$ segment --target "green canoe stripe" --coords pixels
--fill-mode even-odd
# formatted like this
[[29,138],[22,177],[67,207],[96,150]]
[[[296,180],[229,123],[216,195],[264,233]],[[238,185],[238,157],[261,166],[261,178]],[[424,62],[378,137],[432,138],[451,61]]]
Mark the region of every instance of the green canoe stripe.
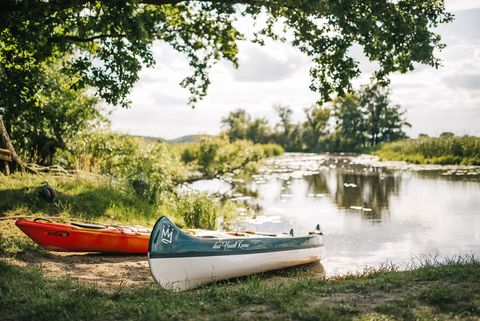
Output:
[[149,252],[149,256],[151,259],[156,258],[165,258],[188,257],[215,256],[238,255],[254,254],[263,253],[295,250],[322,247],[323,245],[321,242],[320,244],[316,244],[304,246],[284,247],[280,248],[268,249],[242,250],[230,251],[225,251],[221,250],[215,251],[201,251],[179,252],[175,252],[167,253],[169,252],[157,253],[153,253]]

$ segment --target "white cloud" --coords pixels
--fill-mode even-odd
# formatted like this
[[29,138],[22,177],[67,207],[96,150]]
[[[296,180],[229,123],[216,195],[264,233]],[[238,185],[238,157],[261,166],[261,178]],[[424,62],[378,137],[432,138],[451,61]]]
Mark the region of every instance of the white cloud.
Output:
[[279,57],[269,48],[257,46],[248,46],[240,56],[238,70],[232,69],[232,74],[235,80],[243,82],[265,82],[278,81],[292,77],[299,68],[305,63],[305,59],[300,54],[290,55],[286,58]]
[[448,0],[445,2],[446,8],[449,11],[459,11],[471,9],[480,8],[480,1],[476,0]]
[[[170,138],[197,133],[217,134],[220,129],[220,120],[229,112],[239,107],[244,108],[255,117],[266,117],[273,121],[278,121],[271,105],[276,104],[290,105],[294,110],[294,118],[300,120],[303,116],[303,108],[312,105],[319,96],[309,90],[309,59],[287,44],[270,41],[263,48],[246,42],[240,42],[240,66],[237,71],[228,63],[219,63],[211,71],[211,84],[207,97],[193,110],[187,105],[188,93],[178,83],[192,72],[186,59],[167,45],[159,43],[154,44],[154,53],[157,64],[154,68],[142,70],[140,80],[135,86],[130,97],[133,103],[130,110],[116,110],[111,117],[114,128],[128,133]],[[480,78],[480,8],[480,1],[447,1],[447,6],[456,13],[456,20],[438,29],[448,46],[440,55],[445,65],[437,70],[421,64],[413,73],[392,75],[392,100],[407,109],[407,115],[413,126],[409,131],[410,136],[420,133],[438,134],[444,131],[451,131],[461,134],[480,134],[480,96],[479,92]],[[355,82],[356,86],[368,82],[369,75],[376,67],[364,58],[362,64],[363,75]],[[352,52],[361,53],[361,48],[353,48]]]

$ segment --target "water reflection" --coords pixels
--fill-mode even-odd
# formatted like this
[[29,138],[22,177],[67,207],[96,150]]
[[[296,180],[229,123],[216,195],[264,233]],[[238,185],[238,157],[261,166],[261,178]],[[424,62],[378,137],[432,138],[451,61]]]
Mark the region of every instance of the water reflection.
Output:
[[[395,175],[392,171],[382,168],[368,168],[360,166],[355,166],[350,163],[350,159],[342,159],[339,166],[332,166],[332,164],[338,164],[338,159],[334,158],[324,159],[318,164],[320,171],[314,174],[310,173],[300,178],[307,184],[305,193],[305,197],[319,197],[328,196],[337,207],[361,215],[364,219],[380,220],[383,215],[388,215],[389,211],[389,203],[392,195],[398,195],[402,179],[401,175]],[[295,190],[292,190],[292,178],[299,179],[297,171],[301,170],[296,162],[296,168],[288,172],[284,166],[268,172],[268,175],[272,175],[272,172],[281,173],[282,176],[276,178],[281,181],[281,189],[280,198],[287,198],[291,197],[295,194]],[[296,184],[295,189],[302,189]],[[265,184],[265,176],[261,181]]]
[[392,195],[398,195],[401,183],[401,177],[385,173],[383,170],[377,169],[372,171],[360,173],[339,171],[336,175],[336,182],[335,203],[341,208],[357,209],[365,219],[375,219],[379,220],[385,214],[389,214],[389,202]]
[[308,185],[308,195],[310,196],[322,194],[330,194],[330,189],[328,185],[328,177],[327,173],[321,173],[312,175],[306,176],[305,176],[304,180],[305,179]]
[[386,260],[398,264],[410,262],[410,258],[427,254],[434,254],[441,258],[447,256],[467,254],[480,255],[480,167],[461,168],[449,167],[443,170],[437,166],[434,170],[427,171],[423,170],[417,171],[412,168],[388,169],[380,163],[368,163],[355,157],[332,157],[321,155],[292,154],[272,159],[261,173],[242,183],[242,188],[233,193],[231,197],[238,197],[238,193],[251,196],[250,201],[259,205],[254,214],[245,218],[248,228],[270,232],[287,232],[292,226],[298,235],[309,232],[318,222],[324,227],[327,256],[322,262],[328,275],[362,270],[366,266],[377,266]]

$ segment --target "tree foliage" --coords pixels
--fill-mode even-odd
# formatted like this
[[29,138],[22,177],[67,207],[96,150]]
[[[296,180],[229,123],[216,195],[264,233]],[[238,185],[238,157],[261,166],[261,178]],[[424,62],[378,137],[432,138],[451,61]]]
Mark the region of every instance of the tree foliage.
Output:
[[85,90],[76,90],[70,86],[76,80],[66,76],[60,72],[58,63],[43,67],[43,74],[35,76],[43,84],[33,96],[34,103],[30,104],[17,103],[4,105],[4,108],[0,109],[0,113],[14,145],[23,157],[43,165],[50,165],[56,149],[65,146],[67,142],[75,137],[80,131],[85,130],[95,123],[106,121],[101,114],[97,99],[88,94]]
[[255,166],[257,161],[266,156],[272,156],[267,154],[261,145],[254,145],[251,141],[240,139],[230,143],[227,137],[206,137],[194,144],[189,144],[185,146],[182,152],[182,160],[193,167],[191,168],[200,173],[202,179],[213,178],[218,178],[227,173],[231,173],[237,171],[250,171],[255,169],[251,166]]
[[380,143],[392,141],[407,137],[401,128],[411,126],[405,119],[404,112],[399,105],[392,104],[389,98],[389,92],[388,88],[383,87],[376,83],[369,86],[365,86],[360,93],[359,103],[362,109],[365,118],[363,121],[367,140],[369,146],[374,146]]
[[43,90],[42,76],[46,64],[68,55],[63,64],[63,72],[75,78],[74,88],[94,87],[98,95],[110,104],[129,106],[127,96],[142,67],[153,65],[152,44],[156,39],[170,44],[175,50],[184,53],[194,71],[180,83],[191,93],[189,102],[193,104],[206,94],[209,83],[208,73],[211,66],[222,58],[237,64],[238,41],[245,38],[233,25],[240,16],[247,16],[256,20],[255,35],[249,40],[262,43],[268,38],[286,40],[311,58],[311,89],[318,92],[325,101],[334,93],[343,94],[351,90],[351,80],[360,74],[359,63],[351,56],[350,47],[360,46],[369,60],[378,62],[377,79],[385,81],[388,74],[395,71],[406,72],[413,69],[416,62],[437,67],[440,61],[434,55],[435,50],[443,48],[440,38],[433,30],[437,25],[451,20],[451,15],[445,12],[443,0],[401,0],[397,1],[353,0],[340,1],[336,0],[309,1],[287,0],[276,1],[234,0],[189,1],[171,0],[4,0],[0,2],[0,105],[36,104],[36,92]]
[[251,116],[244,109],[238,108],[230,113],[221,120],[223,127],[228,129],[228,136],[230,140],[246,139],[249,125],[251,121]]
[[338,97],[332,101],[332,108],[335,121],[335,132],[333,135],[334,145],[338,148],[353,151],[365,144],[365,124],[363,112],[361,108],[359,98],[357,94],[351,93],[343,97]]
[[328,133],[328,124],[330,117],[330,109],[317,105],[305,109],[306,121],[304,125],[303,139],[306,144],[312,148],[314,148],[319,145],[320,138]]
[[377,83],[374,83],[367,86],[363,86],[359,92],[349,94],[343,97],[337,97],[331,104],[333,111],[335,122],[335,129],[328,141],[330,145],[330,149],[341,151],[357,151],[361,149],[375,146],[382,143],[401,139],[407,137],[403,129],[410,126],[405,117],[405,113],[399,105],[394,104],[390,101],[388,88],[384,87]]
[[[226,133],[231,140],[242,139],[248,139],[254,142],[269,142],[278,144],[288,151],[309,151],[318,152],[333,151],[348,151],[353,152],[372,147],[382,143],[401,139],[407,137],[403,129],[410,126],[405,117],[405,113],[399,105],[394,104],[390,101],[388,88],[382,87],[379,83],[374,83],[363,87],[358,92],[354,92],[338,97],[324,105],[316,105],[304,109],[305,121],[294,123],[291,118],[292,110],[289,106],[273,106],[279,117],[279,122],[273,127],[275,131],[271,132],[271,128],[264,118],[254,119],[243,109],[237,109],[224,118],[223,123]],[[247,135],[250,128],[255,127],[258,122],[262,123],[263,128],[269,129],[264,131],[257,131],[255,135]]]

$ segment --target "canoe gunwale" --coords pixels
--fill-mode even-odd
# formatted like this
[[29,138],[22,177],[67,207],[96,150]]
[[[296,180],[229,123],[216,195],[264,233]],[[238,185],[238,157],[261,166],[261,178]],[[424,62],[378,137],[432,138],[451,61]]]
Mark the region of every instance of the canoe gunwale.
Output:
[[[165,216],[161,216],[157,221],[153,228],[149,243],[149,259],[162,258],[205,257],[256,254],[274,252],[278,252],[314,248],[318,248],[323,246],[323,239],[322,234],[318,233],[301,236],[286,236],[280,235],[277,237],[243,237],[221,238],[206,238],[194,236],[181,230]],[[166,235],[167,240],[163,239]]]
[[[149,253],[149,258],[153,259],[158,258],[195,257],[219,256],[240,255],[256,254],[265,253],[286,251],[314,248],[323,246],[323,243],[316,244],[307,246],[296,246],[277,248],[259,249],[255,250],[235,251],[224,251],[220,252],[206,251],[201,252],[197,251],[186,252],[168,253]],[[221,241],[226,239],[217,239]]]

